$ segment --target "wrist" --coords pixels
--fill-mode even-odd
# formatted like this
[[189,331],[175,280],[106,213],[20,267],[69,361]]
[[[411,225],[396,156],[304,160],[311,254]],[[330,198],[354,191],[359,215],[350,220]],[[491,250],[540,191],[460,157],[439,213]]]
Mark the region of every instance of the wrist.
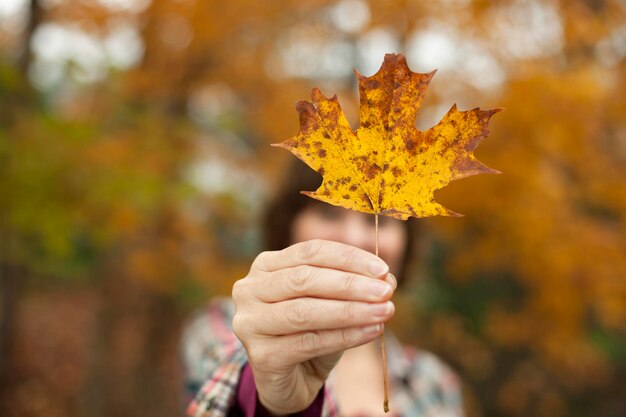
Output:
[[324,385],[319,390],[317,394],[307,406],[297,411],[281,411],[277,410],[273,411],[269,409],[261,402],[259,394],[257,390],[257,410],[256,417],[282,417],[287,415],[297,417],[321,417],[324,404]]
[[272,395],[266,396],[257,389],[257,405],[261,407],[261,409],[265,411],[267,416],[281,417],[294,414],[304,410],[308,407],[309,404],[306,400],[302,402],[284,398],[281,394],[281,398],[277,399]]

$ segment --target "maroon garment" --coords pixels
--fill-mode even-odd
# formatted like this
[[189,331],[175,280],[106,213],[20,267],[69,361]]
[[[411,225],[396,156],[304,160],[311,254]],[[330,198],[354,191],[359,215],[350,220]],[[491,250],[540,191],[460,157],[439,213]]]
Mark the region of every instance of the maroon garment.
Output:
[[[240,381],[237,388],[236,403],[230,409],[228,413],[228,417],[272,417],[272,414],[267,411],[258,400],[255,382],[251,368],[247,363],[243,368]],[[296,417],[321,417],[324,400],[324,388],[322,387],[317,396],[310,406],[306,409],[300,412],[290,415]]]

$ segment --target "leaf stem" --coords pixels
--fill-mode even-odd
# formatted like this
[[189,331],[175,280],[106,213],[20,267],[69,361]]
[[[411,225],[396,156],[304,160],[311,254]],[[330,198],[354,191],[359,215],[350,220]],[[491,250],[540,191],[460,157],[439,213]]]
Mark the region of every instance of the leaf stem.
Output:
[[[384,333],[381,333],[381,349],[382,353],[383,373],[384,393],[384,397],[383,408],[385,413],[389,412],[388,389],[388,373],[387,368],[386,353]],[[376,212],[375,217],[375,255],[378,256],[379,254],[379,237],[378,230],[379,228],[378,215]]]
[[378,218],[378,214],[375,214],[375,255],[378,256],[379,254],[379,242],[378,231],[379,225]]
[[386,357],[385,339],[384,332],[381,336],[381,342],[382,356],[384,379],[383,378],[384,388],[384,397],[383,408],[385,413],[389,412],[388,387],[388,375]]

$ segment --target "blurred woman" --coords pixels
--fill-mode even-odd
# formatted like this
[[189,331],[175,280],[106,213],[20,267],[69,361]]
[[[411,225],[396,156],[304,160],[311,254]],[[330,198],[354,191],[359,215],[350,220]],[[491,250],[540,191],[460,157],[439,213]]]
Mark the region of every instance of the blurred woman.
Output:
[[[382,407],[384,394],[381,349],[377,340],[384,330],[384,325],[394,314],[392,295],[405,279],[406,265],[412,252],[414,237],[409,223],[383,217],[379,219],[379,258],[373,254],[375,247],[374,216],[329,205],[301,195],[300,190],[315,190],[320,184],[320,176],[299,162],[287,176],[287,182],[267,211],[265,226],[267,250],[256,257],[247,276],[236,282],[230,299],[213,300],[208,307],[191,320],[183,335],[183,348],[189,393],[195,396],[188,408],[188,414],[194,416],[251,416],[260,415],[344,416],[348,417],[384,415]],[[432,354],[400,344],[390,332],[385,331],[391,414],[398,416],[462,416],[460,385],[454,373]]]

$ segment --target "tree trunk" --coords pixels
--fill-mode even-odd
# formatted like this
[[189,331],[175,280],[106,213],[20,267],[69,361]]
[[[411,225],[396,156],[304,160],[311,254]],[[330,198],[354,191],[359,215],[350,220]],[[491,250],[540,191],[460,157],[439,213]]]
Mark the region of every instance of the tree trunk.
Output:
[[26,76],[32,60],[32,52],[30,46],[32,38],[37,28],[43,19],[43,10],[40,3],[40,0],[30,0],[29,7],[29,17],[24,30],[22,46],[21,50],[19,53],[17,61],[17,65],[21,72]]
[[0,301],[1,305],[0,326],[0,415],[8,416],[10,408],[10,390],[13,384],[15,378],[14,365],[15,342],[17,329],[17,301],[19,297],[18,281],[14,268],[11,267],[6,256],[9,252],[7,237],[4,233],[1,247],[2,257],[0,260],[0,282],[1,288]]

